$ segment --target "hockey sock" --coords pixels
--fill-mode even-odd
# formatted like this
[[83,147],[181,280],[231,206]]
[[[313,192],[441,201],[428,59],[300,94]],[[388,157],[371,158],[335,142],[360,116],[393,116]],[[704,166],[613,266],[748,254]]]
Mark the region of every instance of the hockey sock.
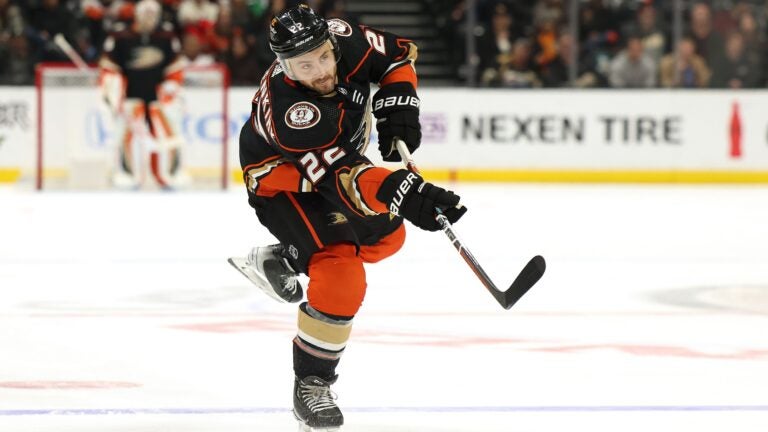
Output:
[[293,349],[294,371],[298,378],[302,379],[308,376],[315,376],[328,381],[335,375],[335,371],[350,335],[353,317],[345,317],[325,314],[314,309],[308,303],[304,302],[299,306],[298,327],[298,333],[293,342]]

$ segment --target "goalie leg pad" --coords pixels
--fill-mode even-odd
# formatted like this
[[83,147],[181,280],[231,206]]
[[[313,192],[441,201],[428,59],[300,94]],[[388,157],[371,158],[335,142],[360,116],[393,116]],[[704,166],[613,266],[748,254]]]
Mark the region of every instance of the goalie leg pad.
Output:
[[146,125],[146,111],[144,102],[139,99],[125,99],[122,113],[115,118],[115,143],[117,147],[117,159],[113,177],[114,184],[120,188],[134,188],[139,186],[142,180],[144,149],[148,129]]
[[155,146],[150,155],[150,166],[153,177],[161,187],[167,188],[175,185],[178,186],[176,177],[179,173],[181,161],[181,138],[178,132],[177,122],[173,120],[174,116],[168,113],[173,110],[166,105],[156,102],[150,102],[149,115],[155,141]]

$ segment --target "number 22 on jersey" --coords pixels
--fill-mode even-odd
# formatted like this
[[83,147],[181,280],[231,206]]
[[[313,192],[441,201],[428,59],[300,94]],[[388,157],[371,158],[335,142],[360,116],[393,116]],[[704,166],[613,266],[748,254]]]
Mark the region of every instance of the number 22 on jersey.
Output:
[[347,154],[341,147],[332,147],[320,152],[319,158],[316,152],[306,152],[299,160],[299,162],[302,166],[309,180],[314,184],[321,180],[327,172],[327,168]]

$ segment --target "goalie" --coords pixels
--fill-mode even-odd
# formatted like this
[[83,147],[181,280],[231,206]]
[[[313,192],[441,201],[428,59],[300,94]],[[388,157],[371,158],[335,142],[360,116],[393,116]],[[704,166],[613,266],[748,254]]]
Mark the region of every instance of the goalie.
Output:
[[184,60],[179,55],[180,44],[172,31],[160,25],[161,7],[157,0],[141,0],[136,3],[133,22],[130,28],[118,29],[105,40],[104,55],[100,61],[100,86],[105,101],[113,115],[115,123],[114,137],[119,151],[113,181],[118,188],[138,188],[143,183],[147,167],[158,186],[166,190],[183,186],[188,181],[181,168],[181,151],[182,141],[179,131],[181,112],[179,93],[183,77]]

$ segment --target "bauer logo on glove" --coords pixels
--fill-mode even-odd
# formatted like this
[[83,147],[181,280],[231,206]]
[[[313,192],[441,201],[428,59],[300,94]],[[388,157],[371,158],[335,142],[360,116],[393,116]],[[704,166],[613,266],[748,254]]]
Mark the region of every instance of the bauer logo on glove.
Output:
[[451,224],[457,222],[466,213],[467,208],[459,204],[461,198],[453,192],[427,182],[419,175],[404,169],[394,172],[385,178],[375,197],[387,205],[391,213],[401,216],[419,228],[430,231],[436,231],[442,228],[440,224],[436,219],[438,208]]
[[419,147],[422,135],[419,118],[420,101],[412,85],[406,82],[397,82],[381,88],[373,97],[373,114],[378,120],[376,126],[378,134],[379,149],[384,161],[393,162],[402,160],[399,154],[395,149],[393,139],[398,138],[403,139],[410,152],[414,151]]

